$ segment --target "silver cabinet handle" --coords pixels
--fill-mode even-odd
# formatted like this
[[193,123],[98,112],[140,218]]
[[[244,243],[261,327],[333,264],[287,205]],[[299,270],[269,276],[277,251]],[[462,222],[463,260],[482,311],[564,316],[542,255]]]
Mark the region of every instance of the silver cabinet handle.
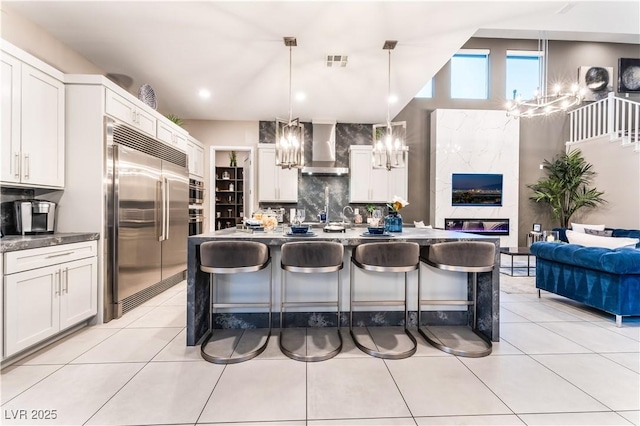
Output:
[[69,255],[75,253],[73,252],[66,252],[64,253],[52,255],[49,255],[45,257],[46,259],[58,257]]
[[14,155],[15,156],[14,159],[15,159],[14,164],[14,177],[19,178],[20,176],[20,155],[17,151]]
[[55,280],[54,287],[55,294],[56,296],[60,294],[59,287],[60,289],[60,274],[61,274],[60,270],[59,270],[55,272],[54,277]]
[[137,124],[141,125],[140,124],[140,113],[137,112],[136,115],[137,113]]
[[169,239],[169,229],[170,213],[170,209],[169,186],[169,179],[165,177],[165,201],[166,199],[165,206],[165,239]]
[[24,175],[25,179],[28,179],[29,177],[30,172],[29,167],[29,161],[30,161],[28,152],[27,154],[26,152],[24,155]]
[[136,110],[134,109],[132,109],[132,118],[131,118],[133,123],[137,122],[136,121]]
[[64,283],[65,281],[64,288],[64,292],[68,294],[68,290],[69,276],[69,269],[67,266],[64,271],[65,276]]

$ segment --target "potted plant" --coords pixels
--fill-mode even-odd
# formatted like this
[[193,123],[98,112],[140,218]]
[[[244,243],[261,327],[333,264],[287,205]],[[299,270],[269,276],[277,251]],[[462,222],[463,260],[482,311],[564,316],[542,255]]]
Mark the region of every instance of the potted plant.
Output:
[[165,117],[175,124],[181,127],[184,127],[184,120],[172,114],[169,114]]
[[237,167],[237,156],[236,151],[231,151],[229,155],[230,161],[230,167]]
[[533,202],[548,204],[551,208],[553,217],[558,220],[561,227],[567,228],[571,217],[577,210],[587,207],[595,207],[606,202],[602,197],[604,192],[599,191],[594,187],[589,187],[593,178],[596,174],[592,169],[592,164],[586,162],[579,150],[574,150],[568,153],[564,153],[550,161],[544,160],[543,167],[548,176],[541,178],[538,182],[527,187],[533,190],[533,194],[529,197]]

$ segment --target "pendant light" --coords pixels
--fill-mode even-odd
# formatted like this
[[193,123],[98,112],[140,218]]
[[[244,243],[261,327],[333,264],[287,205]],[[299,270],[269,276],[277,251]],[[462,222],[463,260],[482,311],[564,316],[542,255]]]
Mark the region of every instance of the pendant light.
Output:
[[387,105],[387,115],[385,124],[373,124],[372,158],[373,168],[385,168],[390,171],[393,168],[401,168],[406,166],[407,156],[408,149],[406,145],[406,122],[390,122],[390,115],[391,89],[391,52],[397,45],[397,40],[386,40],[383,46],[383,50],[388,50],[388,82]]
[[298,45],[295,37],[284,37],[284,42],[285,46],[289,47],[289,119],[287,120],[276,118],[275,144],[276,146],[276,165],[285,168],[300,168],[304,166],[304,127],[300,122],[299,118],[293,119],[292,108],[292,48]]
[[533,98],[526,100],[522,100],[520,96],[512,101],[507,102],[507,116],[516,118],[521,117],[526,118],[540,116],[547,116],[557,112],[565,112],[571,108],[581,103],[583,95],[577,83],[572,84],[567,92],[561,84],[555,84],[551,93],[547,92],[548,76],[548,39],[538,39],[538,51],[540,52],[539,69],[539,88],[534,93]]

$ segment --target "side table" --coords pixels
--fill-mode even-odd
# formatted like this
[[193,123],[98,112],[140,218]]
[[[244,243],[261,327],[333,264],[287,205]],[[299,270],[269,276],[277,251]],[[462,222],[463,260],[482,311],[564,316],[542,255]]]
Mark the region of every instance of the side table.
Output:
[[530,251],[529,247],[500,247],[500,254],[505,254],[511,257],[511,266],[510,264],[511,274],[504,273],[507,275],[514,276],[514,269],[521,269],[525,266],[519,267],[514,267],[514,256],[527,256],[527,267],[526,265],[527,272],[527,276],[531,276],[530,272],[532,267],[530,260],[533,255]]

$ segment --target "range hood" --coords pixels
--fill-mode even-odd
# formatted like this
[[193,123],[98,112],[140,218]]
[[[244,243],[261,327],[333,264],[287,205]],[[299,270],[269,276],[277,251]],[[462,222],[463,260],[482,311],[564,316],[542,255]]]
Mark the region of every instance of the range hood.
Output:
[[335,147],[336,139],[336,122],[320,122],[312,121],[313,130],[312,151],[312,160],[311,164],[302,168],[302,174],[332,175],[345,175],[349,173],[348,167],[336,166],[336,151]]

